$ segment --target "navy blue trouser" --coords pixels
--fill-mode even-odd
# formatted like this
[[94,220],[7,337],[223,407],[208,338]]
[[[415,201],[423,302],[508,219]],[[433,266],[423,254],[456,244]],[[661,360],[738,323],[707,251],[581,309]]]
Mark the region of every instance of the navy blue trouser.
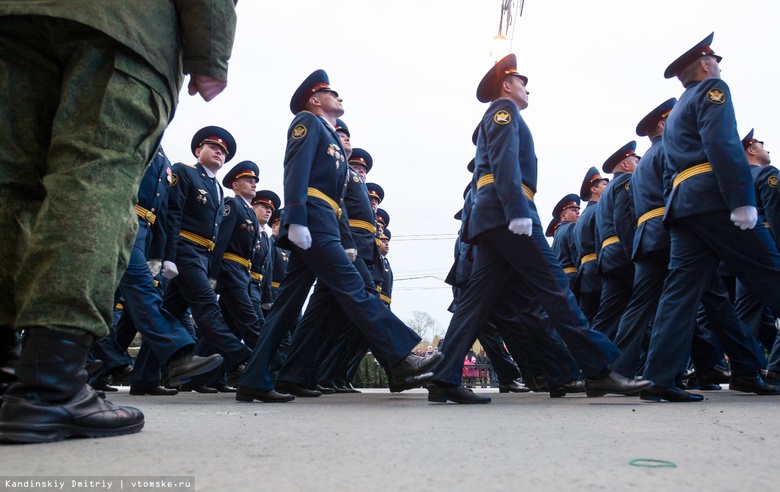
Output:
[[279,295],[270,311],[258,343],[240,381],[240,385],[261,390],[272,390],[273,380],[269,368],[269,364],[280,343],[295,322],[315,279],[324,286],[334,302],[348,315],[350,320],[361,332],[375,354],[381,354],[382,359],[391,367],[399,363],[410,354],[412,349],[421,339],[384,306],[379,298],[368,294],[365,288],[365,282],[345,253],[340,237],[336,234],[312,231],[312,246],[305,251],[293,245],[286,277],[280,289]]

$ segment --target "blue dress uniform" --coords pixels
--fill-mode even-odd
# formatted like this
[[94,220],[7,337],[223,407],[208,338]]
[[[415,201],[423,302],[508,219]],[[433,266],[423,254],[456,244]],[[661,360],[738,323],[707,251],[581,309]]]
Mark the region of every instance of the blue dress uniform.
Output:
[[548,237],[553,237],[552,250],[561,265],[569,280],[570,288],[573,287],[577,272],[576,261],[577,254],[574,233],[576,222],[562,221],[561,216],[564,210],[575,207],[578,209],[581,202],[579,196],[575,194],[570,194],[563,197],[552,210],[553,219],[544,235]]
[[580,194],[581,199],[588,201],[575,226],[574,235],[577,254],[577,277],[575,281],[575,290],[579,296],[579,304],[588,321],[592,321],[598,310],[602,289],[602,282],[597,272],[598,268],[596,249],[595,226],[595,217],[597,206],[597,201],[590,201],[591,193],[590,188],[600,180],[610,181],[601,176],[595,167],[591,167],[584,178]]
[[[720,260],[755,294],[776,313],[780,313],[780,256],[768,230],[760,222],[755,228],[743,230],[730,220],[729,212],[741,207],[756,205],[756,196],[751,173],[737,132],[734,110],[728,85],[716,76],[687,82],[683,93],[667,119],[663,140],[666,156],[666,191],[668,195],[664,220],[671,233],[670,273],[666,280],[656,315],[644,375],[661,387],[648,393],[648,399],[666,398],[663,390],[674,386],[674,381],[689,352],[697,305]],[[667,67],[666,77],[678,76],[688,66],[706,56],[715,56],[709,46],[712,34]],[[731,389],[736,389],[735,381],[732,377]],[[682,401],[692,401],[688,394]]]
[[[492,101],[480,124],[473,181],[476,192],[472,209],[464,226],[463,241],[479,245],[471,279],[453,316],[446,335],[445,358],[434,370],[434,385],[441,387],[460,386],[464,356],[485,321],[513,271],[536,293],[537,299],[546,311],[555,328],[563,339],[585,376],[590,377],[608,369],[610,363],[619,353],[616,347],[603,335],[590,329],[569,288],[568,279],[553,254],[545,238],[533,200],[536,191],[537,165],[532,136],[514,101],[502,98],[496,99],[495,88],[481,95],[482,83],[477,98],[485,102]],[[490,80],[493,73],[502,79],[508,74],[518,75],[515,55],[509,55],[499,62],[483,80],[498,87],[499,80]],[[532,236],[518,235],[507,229],[507,224],[514,218],[530,218],[532,222]],[[430,388],[429,399],[437,392]]]
[[[181,318],[189,308],[195,321],[199,338],[199,351],[203,351],[205,342],[213,350],[223,356],[227,371],[232,370],[247,360],[252,352],[229,329],[222,316],[215,293],[209,282],[209,273],[214,260],[212,254],[224,211],[222,190],[215,177],[211,177],[201,164],[191,165],[178,163],[173,165],[171,183],[169,191],[169,225],[165,259],[176,264],[179,274],[168,283],[164,297],[164,308],[177,318]],[[216,127],[207,127],[195,134],[192,145],[193,151],[212,135],[228,142],[233,141],[227,132]],[[235,142],[229,151],[226,161],[235,153]]]
[[[780,335],[775,327],[775,319],[772,314],[741,282],[737,281],[735,305],[740,318],[745,322],[751,331],[760,341],[763,347],[771,354],[767,369],[776,373],[780,368]],[[764,165],[750,165],[751,173],[753,177],[757,196],[758,220],[764,224],[769,229],[776,244],[780,244],[780,192],[777,187],[780,175],[777,168],[768,164]],[[754,144],[764,144],[753,136],[754,130],[752,129],[742,140],[743,148],[747,150]],[[763,357],[763,350],[759,353]]]
[[[254,347],[262,327],[263,317],[259,316],[249,295],[251,263],[258,243],[259,229],[258,221],[250,201],[240,196],[225,198],[223,218],[220,223],[216,244],[212,253],[214,260],[208,277],[218,280],[215,291],[219,296],[219,306],[224,319],[231,331],[249,347]],[[253,161],[244,161],[235,165],[223,179],[223,186],[230,189],[234,180],[248,176],[258,182],[259,168]]]
[[[348,317],[336,302],[328,288],[318,282],[303,317],[293,335],[289,356],[278,373],[277,380],[295,383],[308,388],[316,385],[319,379],[326,381],[346,366],[345,359],[352,360],[356,351],[364,356],[368,346],[361,333],[350,321]],[[344,239],[351,242],[357,251],[357,258],[353,264],[363,279],[365,290],[373,296],[378,295],[370,270],[376,256],[374,212],[371,205],[367,189],[361,177],[349,164],[344,205],[348,218],[350,237]],[[373,162],[370,155],[363,149],[355,148],[348,162],[364,166],[370,170]]]
[[[274,261],[273,242],[262,226],[253,256],[250,275],[249,294],[258,316],[262,323],[264,323],[265,313],[262,305],[270,305],[273,301],[272,289]],[[278,211],[282,202],[276,193],[270,190],[261,190],[256,193],[252,201],[252,205],[262,204],[271,209],[272,213],[268,223],[273,223],[275,217],[279,218]]]
[[[254,391],[271,391],[274,385],[268,364],[282,339],[295,321],[315,279],[330,290],[334,299],[363,333],[374,354],[380,354],[390,367],[402,363],[420,339],[394,315],[382,306],[381,301],[365,291],[365,282],[345,252],[342,237],[349,235],[347,214],[343,212],[343,197],[347,187],[348,167],[340,138],[325,119],[303,109],[309,98],[305,95],[328,87],[327,74],[320,69],[307,78],[293,97],[291,109],[295,116],[288,130],[288,138],[284,164],[284,208],[279,244],[292,250],[287,275],[268,317],[258,345],[241,378],[236,399],[252,401]],[[307,226],[311,236],[311,247],[305,250],[294,245],[287,237],[287,228],[293,224]]]
[[[598,272],[602,277],[602,291],[598,311],[592,322],[592,329],[599,331],[614,340],[622,314],[630,298],[633,284],[634,268],[631,258],[634,234],[633,205],[629,199],[631,172],[617,172],[602,194],[596,210],[596,241]],[[619,163],[625,159],[639,159],[635,152],[637,142],[631,141],[613,154],[604,164],[602,170],[611,173]]]
[[165,248],[167,236],[168,194],[171,176],[171,163],[160,148],[143,176],[138,194],[138,202],[135,208],[139,225],[138,232],[127,269],[120,282],[118,293],[124,300],[122,315],[128,317],[134,327],[141,333],[143,340],[131,379],[131,385],[149,388],[160,386],[160,363],[166,363],[174,353],[184,347],[196,344],[195,340],[178,320],[163,308],[163,299],[146,261],[152,259],[165,259]]

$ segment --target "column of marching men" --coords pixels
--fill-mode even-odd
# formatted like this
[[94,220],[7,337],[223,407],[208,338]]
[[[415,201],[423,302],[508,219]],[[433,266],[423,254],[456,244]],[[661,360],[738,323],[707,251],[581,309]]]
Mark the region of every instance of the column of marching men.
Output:
[[[726,382],[731,390],[767,395],[780,395],[780,338],[775,322],[780,312],[780,280],[778,172],[753,130],[739,139],[728,85],[720,79],[719,58],[711,48],[712,34],[675,60],[664,73],[683,82],[684,94],[660,103],[637,123],[635,134],[649,139],[650,149],[639,157],[634,139],[611,153],[600,168],[587,169],[578,194],[567,194],[558,201],[545,231],[535,207],[537,164],[531,133],[519,113],[529,105],[528,77],[519,74],[515,55],[506,56],[487,72],[477,90],[477,99],[490,105],[473,135],[477,155],[467,166],[473,178],[466,188],[454,264],[447,281],[453,286],[452,318],[440,356],[417,357],[410,352],[421,339],[391,312],[392,272],[388,261],[390,216],[379,207],[385,190],[366,179],[374,164],[368,151],[352,147],[341,98],[321,69],[309,75],[293,94],[284,163],[283,201],[274,191],[256,189],[261,179],[258,164],[245,160],[231,167],[219,186],[215,174],[236,154],[236,142],[228,131],[211,125],[198,131],[190,144],[197,163],[171,165],[161,149],[147,170],[138,195],[139,232],[131,261],[116,295],[115,332],[92,349],[103,365],[94,369],[93,387],[114,392],[109,380],[129,377],[132,394],[170,395],[183,390],[205,393],[234,392],[238,401],[282,402],[325,394],[358,392],[350,385],[368,349],[388,374],[392,393],[425,385],[430,402],[487,403],[491,400],[462,387],[463,357],[477,339],[490,355],[503,392],[548,391],[553,398],[584,391],[591,398],[613,393],[654,401],[690,402],[704,399],[688,389],[717,390]],[[144,340],[132,371],[125,351],[138,330]]]
[[[329,87],[327,74],[320,69],[307,78],[293,96],[290,107],[296,118],[289,131],[290,143],[285,160],[285,199],[289,212],[282,211],[280,196],[270,190],[256,190],[261,178],[258,164],[247,160],[230,167],[220,186],[215,175],[236,153],[237,145],[229,131],[212,125],[199,130],[190,141],[195,164],[171,164],[161,147],[146,172],[138,194],[139,230],[131,263],[117,291],[113,334],[93,346],[94,365],[91,383],[97,391],[118,391],[112,384],[129,380],[131,395],[173,395],[183,390],[202,393],[235,392],[237,400],[278,402],[330,393],[358,393],[351,383],[366,351],[372,349],[389,375],[393,392],[425,385],[437,357],[418,358],[410,351],[421,339],[390,312],[393,273],[387,258],[391,236],[389,214],[378,206],[385,197],[383,187],[365,181],[374,161],[366,150],[351,147],[349,127],[341,120],[341,98]],[[134,364],[126,353],[138,330],[143,339]],[[317,283],[304,313],[300,310],[315,279]],[[279,393],[268,383],[271,370],[275,373]],[[304,230],[305,240],[294,234]],[[235,196],[223,196],[226,188]],[[292,286],[286,289],[288,273]]]

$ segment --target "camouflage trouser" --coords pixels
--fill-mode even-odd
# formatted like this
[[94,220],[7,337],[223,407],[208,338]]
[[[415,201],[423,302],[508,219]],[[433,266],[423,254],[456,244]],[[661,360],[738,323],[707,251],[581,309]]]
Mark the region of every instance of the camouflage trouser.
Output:
[[161,79],[136,56],[100,32],[72,21],[32,16],[0,19],[0,327],[22,328],[36,326],[77,333],[86,331],[102,339],[111,325],[114,293],[129,258],[138,221],[133,210],[143,169],[155,152],[172,112],[173,98],[149,80]]

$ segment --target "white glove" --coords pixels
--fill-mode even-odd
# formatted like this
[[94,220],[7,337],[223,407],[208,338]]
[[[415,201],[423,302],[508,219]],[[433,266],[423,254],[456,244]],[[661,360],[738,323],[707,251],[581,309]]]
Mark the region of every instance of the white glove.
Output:
[[515,218],[511,220],[508,226],[509,230],[515,234],[520,235],[524,235],[531,236],[532,232],[532,218],[527,218],[522,217],[520,218]]
[[743,230],[754,228],[757,222],[757,208],[749,205],[747,206],[738,207],[731,212],[730,217],[731,221],[738,227]]
[[173,262],[167,261],[162,261],[162,273],[163,277],[169,280],[175,278],[179,273],[177,267]]
[[262,303],[261,306],[262,309],[268,311],[266,310],[270,310],[272,306],[272,303]]
[[305,250],[311,248],[312,240],[308,227],[297,224],[290,224],[288,231],[288,236],[291,242],[292,242],[301,249]]
[[208,278],[208,281],[212,289],[212,290],[216,289],[217,284],[217,280],[213,278]]
[[355,261],[357,257],[357,250],[354,248],[347,248],[349,249],[345,249],[345,251],[347,255],[351,262]]
[[160,272],[162,267],[162,260],[160,259],[152,259],[147,262],[153,276],[157,276]]

